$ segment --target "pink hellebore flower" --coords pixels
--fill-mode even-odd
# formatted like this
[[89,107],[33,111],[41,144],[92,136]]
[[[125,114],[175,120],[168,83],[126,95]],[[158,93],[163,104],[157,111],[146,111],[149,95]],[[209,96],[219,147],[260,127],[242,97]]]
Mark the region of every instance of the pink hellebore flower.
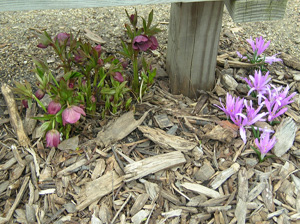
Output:
[[248,38],[247,41],[251,46],[254,53],[255,55],[255,52],[257,56],[261,55],[268,47],[270,43],[270,41],[266,42],[266,43],[265,45],[265,41],[261,35],[259,38],[256,38],[256,42],[254,44],[254,40],[253,42],[251,35],[249,40]]
[[46,147],[57,147],[59,145],[60,141],[60,134],[57,130],[53,129],[49,131],[46,134],[46,143],[47,141]]
[[80,107],[73,105],[65,109],[62,113],[62,119],[64,127],[67,123],[73,124],[77,122],[80,118],[81,115],[86,115],[83,109]]
[[132,45],[132,48],[135,50],[139,50],[146,51],[151,47],[153,43],[152,42],[147,36],[143,35],[139,35],[139,36],[134,37]]
[[45,93],[43,90],[39,89],[35,92],[35,96],[38,97],[36,98],[40,100],[44,97]]
[[51,114],[55,115],[56,114],[60,111],[61,107],[61,104],[59,102],[51,101],[48,106],[48,113]]
[[150,38],[149,36],[149,40],[153,43],[152,44],[150,47],[151,50],[156,50],[158,47],[158,42],[155,36],[151,36]]
[[[64,44],[65,41],[70,38],[70,34],[66,33],[59,33],[54,37],[54,41],[58,40],[59,44],[62,44],[60,45]],[[68,45],[70,44],[68,40],[67,46]]]
[[114,79],[119,82],[121,83],[125,80],[124,79],[121,73],[119,72],[115,72]]
[[270,132],[263,132],[261,136],[260,137],[260,142],[256,137],[255,142],[256,146],[257,146],[261,153],[261,159],[263,159],[266,154],[273,148],[277,140],[276,141],[275,135],[271,140],[270,137]]

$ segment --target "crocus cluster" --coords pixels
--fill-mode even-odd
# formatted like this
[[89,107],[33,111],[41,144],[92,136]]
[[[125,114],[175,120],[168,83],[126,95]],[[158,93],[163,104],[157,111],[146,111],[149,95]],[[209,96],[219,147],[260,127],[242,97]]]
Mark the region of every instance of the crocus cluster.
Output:
[[249,40],[248,38],[247,41],[250,45],[252,49],[253,53],[252,57],[248,56],[250,55],[244,56],[239,52],[237,50],[237,54],[239,58],[243,59],[247,59],[252,63],[258,63],[263,61],[266,63],[270,64],[270,65],[275,62],[282,62],[282,60],[281,59],[276,57],[278,54],[276,54],[272,56],[262,56],[262,53],[269,47],[270,43],[270,41],[265,42],[265,41],[261,35],[260,37],[255,39],[255,41],[254,41],[251,36]]
[[[256,109],[253,108],[253,104],[252,100],[248,101],[243,98],[241,100],[238,96],[237,98],[233,97],[228,93],[227,92],[226,102],[226,106],[224,106],[220,98],[220,102],[221,106],[215,105],[223,111],[231,121],[239,127],[241,137],[245,144],[247,141],[246,135],[246,131],[245,127],[250,126],[257,122],[258,121],[265,121],[264,117],[268,114],[265,112],[259,113],[263,105],[262,105]],[[242,113],[245,107],[246,111],[246,115]]]
[[151,37],[144,35],[141,35],[134,37],[132,44],[132,48],[135,50],[147,51],[148,49],[155,50],[157,49],[158,45],[158,44],[157,40],[155,36],[149,36]]
[[265,131],[261,134],[260,139],[256,138],[254,141],[256,145],[260,152],[260,160],[263,161],[265,156],[274,146],[277,141],[274,135],[273,138],[270,139],[270,133],[269,131]]

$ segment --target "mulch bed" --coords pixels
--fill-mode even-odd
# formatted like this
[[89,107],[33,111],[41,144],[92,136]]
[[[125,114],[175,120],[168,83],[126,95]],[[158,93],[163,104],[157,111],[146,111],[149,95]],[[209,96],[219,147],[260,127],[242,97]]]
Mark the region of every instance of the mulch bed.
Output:
[[[39,124],[27,119],[39,112],[36,106],[26,112],[20,111],[10,93],[5,94],[6,87],[2,84],[2,93],[5,97],[8,108],[6,119],[1,119],[0,150],[0,223],[164,223],[296,223],[300,218],[300,160],[299,103],[298,93],[285,116],[280,118],[281,124],[273,127],[278,137],[286,146],[291,145],[281,156],[269,158],[264,163],[259,163],[256,155],[250,146],[254,144],[253,138],[248,138],[246,146],[241,139],[237,129],[225,122],[226,116],[212,104],[219,104],[219,97],[224,98],[227,92],[247,98],[247,88],[241,77],[251,74],[251,68],[235,59],[235,52],[221,51],[218,60],[216,85],[213,91],[200,91],[200,97],[195,101],[181,95],[172,95],[168,88],[168,79],[162,68],[154,85],[141,103],[135,104],[135,112],[130,111],[115,117],[107,117],[104,121],[99,117],[87,117],[79,124],[83,131],[74,137],[61,143],[58,149],[49,149],[44,147],[43,139],[38,130]],[[271,65],[272,82],[276,85],[289,85],[292,91],[299,91],[298,77],[299,61],[286,54],[281,54],[284,64]],[[249,137],[251,130],[246,130]]]

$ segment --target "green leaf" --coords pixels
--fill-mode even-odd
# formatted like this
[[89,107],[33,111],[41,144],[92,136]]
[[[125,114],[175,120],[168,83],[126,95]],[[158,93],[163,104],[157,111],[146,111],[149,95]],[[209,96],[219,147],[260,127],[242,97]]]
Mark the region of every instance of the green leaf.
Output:
[[45,122],[44,122],[41,127],[40,129],[43,133],[44,132],[48,129],[50,128],[50,126],[51,122],[49,121]]
[[153,20],[153,9],[152,9],[148,16],[147,30],[148,29],[149,29]]

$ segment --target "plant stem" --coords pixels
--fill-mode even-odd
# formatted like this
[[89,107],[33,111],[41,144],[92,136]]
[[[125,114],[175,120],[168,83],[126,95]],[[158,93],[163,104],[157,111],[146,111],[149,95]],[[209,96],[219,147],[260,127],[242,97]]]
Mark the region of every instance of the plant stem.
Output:
[[138,64],[137,57],[134,53],[133,60],[133,83],[132,87],[134,92],[138,94],[139,87],[139,83],[138,68]]

